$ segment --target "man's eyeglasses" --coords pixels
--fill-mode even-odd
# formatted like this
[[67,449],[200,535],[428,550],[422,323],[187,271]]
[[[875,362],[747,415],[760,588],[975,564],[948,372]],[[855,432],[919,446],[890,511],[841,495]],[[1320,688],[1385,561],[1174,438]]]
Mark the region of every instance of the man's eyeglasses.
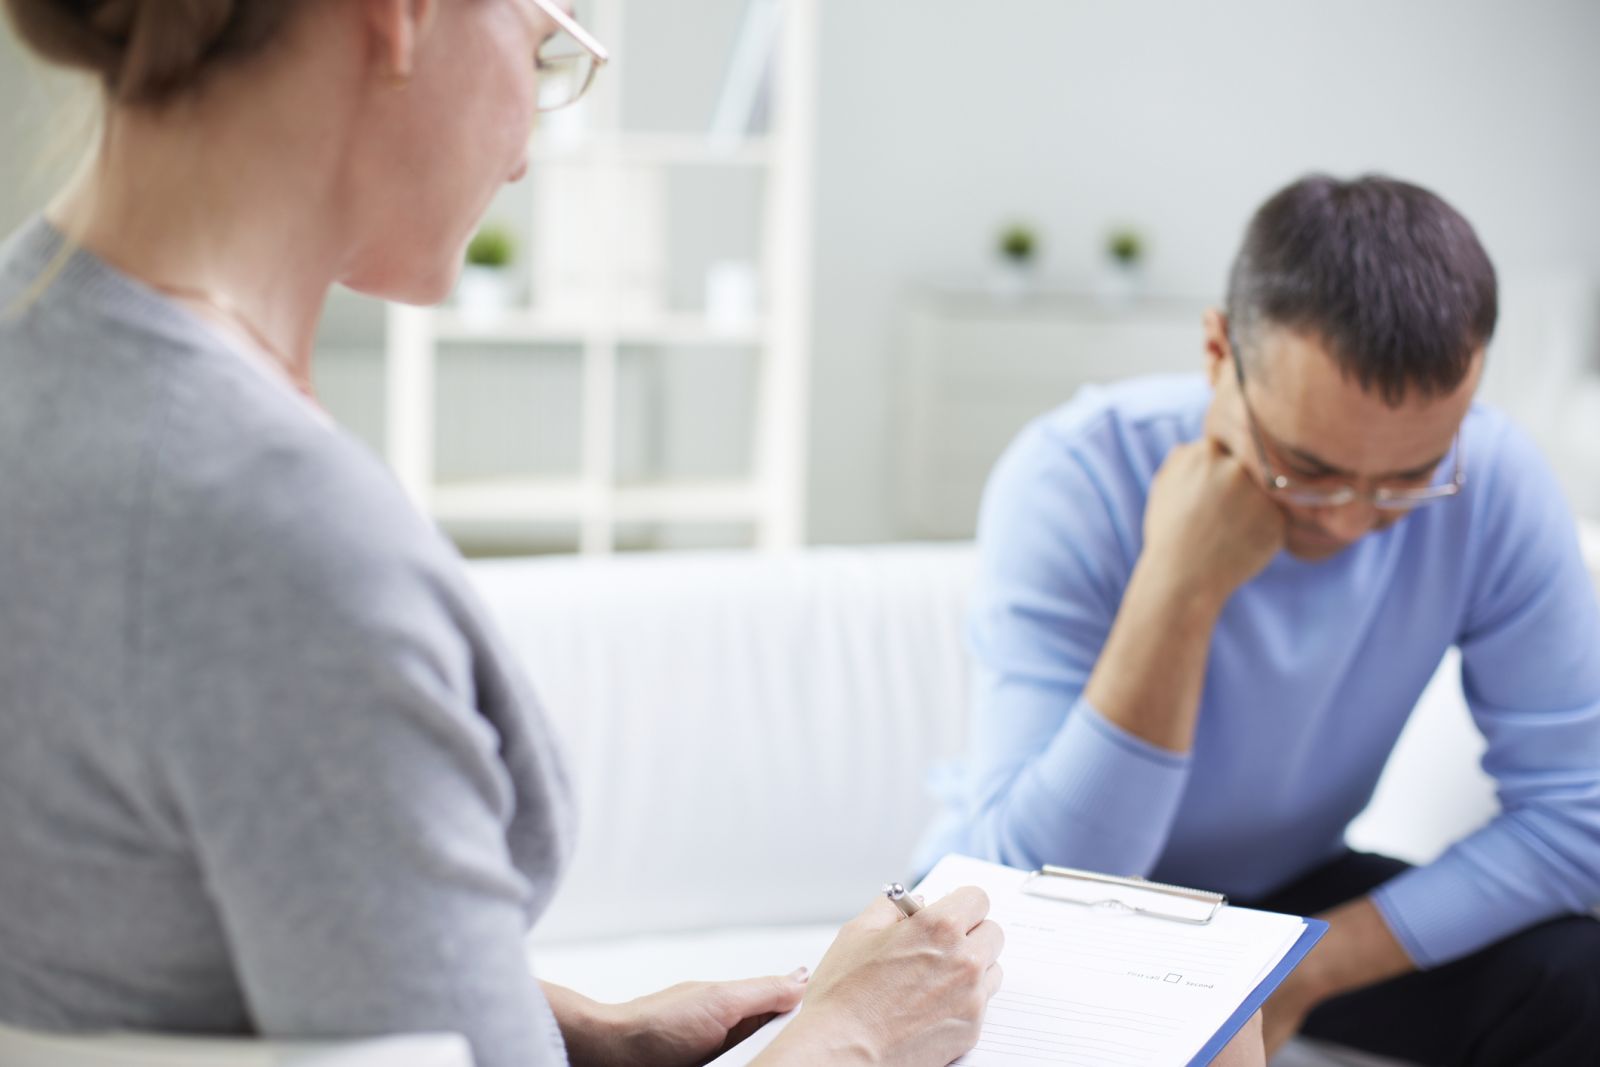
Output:
[[568,107],[582,98],[592,85],[598,72],[609,60],[609,51],[562,8],[558,0],[530,0],[536,8],[556,23],[559,31],[541,45],[535,59],[539,80],[537,108],[541,113]]
[[1408,512],[1419,506],[1459,495],[1465,484],[1461,439],[1459,428],[1453,442],[1454,468],[1450,481],[1419,487],[1378,487],[1368,491],[1359,490],[1349,483],[1326,487],[1309,485],[1304,481],[1295,481],[1277,472],[1269,458],[1266,440],[1249,402],[1243,368],[1243,361],[1237,345],[1230,339],[1230,346],[1241,398],[1269,492],[1276,498],[1297,506],[1316,508],[1339,508],[1363,499],[1380,511],[1401,513]]

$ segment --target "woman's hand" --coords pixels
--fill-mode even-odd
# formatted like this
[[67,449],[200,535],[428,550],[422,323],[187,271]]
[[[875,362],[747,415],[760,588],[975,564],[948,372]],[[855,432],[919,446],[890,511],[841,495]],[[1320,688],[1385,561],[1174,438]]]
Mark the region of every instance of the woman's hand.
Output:
[[971,1049],[978,1039],[987,1004],[1002,982],[997,962],[1004,940],[1000,926],[986,919],[990,901],[981,890],[969,887],[957,890],[908,919],[881,897],[843,928],[808,985],[802,1011],[756,1062],[760,1065],[869,1063],[921,1067],[943,1067]]
[[547,984],[544,989],[561,1027],[573,1067],[691,1067],[702,1063],[747,1036],[774,1015],[797,1006],[805,989],[805,969],[785,977],[767,977],[721,983],[689,982],[622,1004],[600,1004],[564,988]]

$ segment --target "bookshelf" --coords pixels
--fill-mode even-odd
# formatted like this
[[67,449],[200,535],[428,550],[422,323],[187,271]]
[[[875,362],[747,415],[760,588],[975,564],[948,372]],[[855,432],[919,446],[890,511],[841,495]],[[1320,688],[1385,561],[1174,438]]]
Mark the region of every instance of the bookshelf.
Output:
[[[547,137],[536,133],[530,155],[533,173],[565,171],[612,231],[598,236],[599,248],[622,249],[617,196],[631,174],[746,172],[760,181],[754,269],[760,307],[736,321],[716,321],[703,310],[639,306],[622,292],[626,282],[600,258],[583,302],[545,308],[536,284],[532,300],[486,322],[465,317],[449,306],[433,309],[390,305],[385,316],[385,450],[398,478],[420,505],[447,528],[473,524],[542,524],[575,530],[573,549],[598,555],[615,551],[623,524],[726,524],[749,529],[749,544],[770,550],[796,546],[803,541],[809,374],[813,139],[817,0],[750,0],[749,21],[757,7],[776,22],[766,129],[755,136],[624,130],[621,104],[629,69],[627,17],[647,0],[597,0],[590,9],[595,33],[615,50],[613,60],[583,105],[588,111],[583,131]],[[577,470],[559,476],[444,478],[438,469],[438,379],[452,348],[462,346],[535,353],[558,348],[577,352]],[[652,351],[668,362],[678,350],[753,359],[749,442],[743,476],[624,481],[618,464],[620,363],[634,350]],[[518,227],[527,242],[540,240],[539,224],[531,217]]]

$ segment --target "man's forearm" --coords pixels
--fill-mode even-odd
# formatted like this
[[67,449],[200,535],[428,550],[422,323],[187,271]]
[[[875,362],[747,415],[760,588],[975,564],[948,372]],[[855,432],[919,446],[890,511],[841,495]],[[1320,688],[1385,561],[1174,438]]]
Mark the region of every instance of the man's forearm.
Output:
[[1320,915],[1330,924],[1327,935],[1270,998],[1265,1008],[1265,1045],[1268,1055],[1274,1054],[1300,1030],[1308,1014],[1326,1000],[1415,970],[1415,965],[1394,936],[1371,897],[1361,897]]
[[1332,909],[1320,916],[1329,923],[1329,931],[1297,972],[1317,1001],[1350,992],[1415,970],[1416,966],[1389,928],[1380,911],[1370,897],[1362,897]]
[[1138,738],[1173,752],[1188,752],[1192,746],[1212,635],[1225,598],[1208,589],[1187,586],[1175,579],[1159,562],[1144,557],[1136,564],[1106,643],[1083,694],[1087,702],[1109,721]]

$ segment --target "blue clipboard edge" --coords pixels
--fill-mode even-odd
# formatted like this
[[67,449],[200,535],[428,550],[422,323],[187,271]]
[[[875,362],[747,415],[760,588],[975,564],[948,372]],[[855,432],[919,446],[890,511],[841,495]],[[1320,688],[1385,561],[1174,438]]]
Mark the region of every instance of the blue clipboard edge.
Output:
[[1209,1041],[1189,1062],[1188,1067],[1204,1067],[1211,1062],[1292,971],[1327,932],[1328,924],[1321,920],[1305,917],[1306,929],[1272,971],[1252,991]]

